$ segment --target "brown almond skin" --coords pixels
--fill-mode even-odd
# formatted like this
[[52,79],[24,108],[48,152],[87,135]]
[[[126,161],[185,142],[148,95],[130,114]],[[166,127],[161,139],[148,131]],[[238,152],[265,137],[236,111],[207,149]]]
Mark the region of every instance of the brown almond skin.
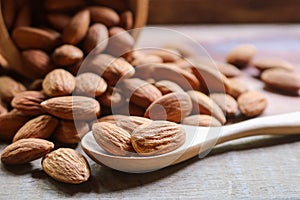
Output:
[[88,8],[91,14],[91,21],[95,23],[101,23],[108,27],[111,27],[119,24],[120,22],[120,18],[118,14],[112,9],[107,7],[96,6],[92,6]]
[[25,92],[18,93],[13,99],[11,103],[12,107],[17,109],[23,113],[27,115],[36,116],[34,115],[39,115],[43,113],[45,113],[44,112],[39,104],[45,100],[46,100],[46,96],[42,93],[38,91],[23,91]]
[[8,112],[7,108],[2,104],[1,103],[0,101],[0,116],[3,115],[7,114]]
[[73,65],[77,63],[83,59],[84,55],[82,51],[78,47],[71,45],[63,45],[55,49],[51,56],[53,63],[58,66],[66,66]]
[[109,35],[107,27],[105,25],[98,23],[91,25],[88,31],[87,35],[84,40],[83,44],[83,48],[86,54],[91,53],[89,52],[93,51],[93,53],[98,54],[102,53],[106,48],[108,44]]
[[49,153],[43,158],[42,163],[42,167],[45,172],[51,177],[57,181],[72,184],[79,184],[85,182],[89,179],[90,175],[90,168],[88,163],[84,156],[78,152],[72,149],[66,148],[60,148],[56,150]]
[[133,28],[133,13],[129,10],[125,11],[120,14],[120,26],[126,30],[129,30]]
[[155,83],[155,86],[160,90],[163,95],[168,94],[174,92],[184,92],[184,91],[180,86],[175,83],[171,81],[165,80],[161,80],[163,81],[159,81]]
[[75,78],[76,83],[75,92],[76,95],[80,96],[97,97],[101,95],[106,91],[108,86],[104,79],[97,75],[93,73],[82,73]]
[[251,61],[254,56],[256,55],[257,51],[256,47],[254,45],[248,44],[243,44],[235,47],[229,52],[226,58],[227,62],[230,64],[234,65],[239,68],[243,68],[247,66]]
[[226,79],[225,84],[225,89],[226,93],[230,95],[236,99],[242,94],[248,91],[248,86],[241,80],[234,78],[229,78],[231,79]]
[[66,0],[58,0],[60,1],[54,0],[45,0],[44,3],[44,8],[45,6],[46,10],[53,11],[68,11],[73,10],[77,8],[80,8],[86,5],[87,2],[84,0],[76,0],[72,1]]
[[131,102],[130,101],[128,105],[127,101],[126,103],[123,103],[122,106],[116,108],[112,107],[112,109],[113,113],[118,114],[134,116],[144,117],[144,116],[146,109]]
[[122,89],[122,94],[128,98],[129,98],[131,102],[137,105],[146,109],[151,103],[162,96],[161,92],[154,86],[151,84],[143,80],[137,78],[133,78],[131,79],[127,79],[123,80],[120,84],[120,86]]
[[252,63],[258,70],[262,71],[270,69],[281,69],[291,71],[293,71],[295,68],[292,64],[287,61],[283,59],[277,58],[260,58],[262,59],[257,59],[252,62]]
[[8,146],[2,151],[1,158],[1,162],[8,165],[16,165],[25,164],[37,159],[41,158],[48,153],[54,148],[54,144],[53,143],[43,139],[31,138],[27,139],[23,139],[16,141],[18,142],[13,143]]
[[121,95],[120,90],[119,90],[114,87],[108,87],[105,93],[96,98],[100,103],[102,105],[108,107],[118,107],[122,105],[124,101],[124,97]]
[[57,142],[64,144],[77,144],[85,134],[89,132],[90,129],[88,123],[83,121],[77,121],[75,124],[74,121],[61,120],[58,126],[53,135],[54,140]]
[[40,91],[44,88],[42,88],[43,79],[37,79],[33,81],[32,81],[28,87],[28,90]]
[[5,142],[7,143],[11,143],[13,138],[16,133],[30,118],[28,115],[25,115],[19,111],[15,109],[3,115],[0,115],[0,140]]
[[134,152],[133,148],[131,144],[131,136],[128,132],[114,124],[107,122],[98,122],[94,124],[93,125],[92,130],[94,138],[98,145],[104,149],[104,150],[113,155],[124,156]]
[[171,62],[171,63],[175,62],[180,59],[181,59],[181,57],[180,53],[176,50],[172,49],[173,50],[167,49],[158,49],[156,50],[150,51],[149,53],[150,55],[154,55],[158,56],[162,58],[163,62]]
[[206,95],[205,94],[198,91],[189,91],[187,92],[190,97],[192,101],[193,107],[193,109],[192,113],[195,114],[204,114],[211,115],[221,122],[223,124],[224,124],[226,123],[226,119],[224,114],[220,107],[211,99]]
[[183,120],[181,123],[187,125],[197,126],[208,127],[215,127],[222,126],[221,122],[220,122],[215,118],[209,115],[206,115],[202,114],[200,115],[192,115],[185,118]]
[[67,15],[59,13],[50,13],[46,15],[47,21],[51,24],[53,28],[59,31],[63,31],[64,27],[69,23],[71,18]]
[[25,65],[26,66],[24,70],[26,70],[30,73],[26,73],[30,79],[35,79],[42,78],[48,73],[54,69],[54,67],[51,63],[51,60],[47,53],[43,51],[39,50],[26,50],[21,52],[23,60],[23,61]]
[[266,85],[275,90],[279,90],[289,94],[296,95],[300,95],[300,74],[299,74],[295,72],[291,72],[281,69],[271,69],[264,71],[261,76],[261,79]]
[[16,95],[17,94],[26,90],[25,86],[21,83],[18,82],[10,77],[6,76],[1,76],[0,79],[0,98],[4,101],[8,103],[10,103],[12,100]]
[[106,54],[101,54],[99,55],[94,55],[85,59],[85,65],[81,68],[82,72],[92,72],[104,78],[108,85],[113,86],[122,78],[129,78],[133,76],[135,72],[135,70],[132,65],[123,59],[121,58],[116,58],[110,55]]
[[135,129],[132,134],[131,139],[132,145],[138,154],[144,156],[151,156],[158,155],[170,152],[178,148],[183,144],[184,144],[186,135],[184,130],[177,124],[172,122],[162,121],[153,121],[144,124]]
[[90,22],[90,14],[89,10],[82,10],[73,16],[70,21],[65,27],[62,34],[62,39],[64,43],[75,45],[79,43],[86,35],[87,34]]
[[242,72],[236,67],[235,66],[228,63],[218,62],[216,62],[217,68],[223,75],[229,78],[234,77],[241,75]]
[[31,15],[32,11],[30,5],[25,3],[26,4],[23,4],[19,11],[18,15],[16,17],[14,24],[14,28],[18,27],[27,26],[31,26],[32,23],[31,18],[32,16]]
[[30,49],[38,49],[43,50],[48,52],[50,51],[60,43],[60,34],[54,31],[48,31],[43,29],[28,27],[19,27],[13,30],[12,37],[14,41],[19,48],[23,50]]
[[4,0],[0,3],[2,3],[2,13],[4,22],[6,26],[9,30],[12,28],[16,15],[17,11],[17,6],[15,1],[8,0]]
[[73,91],[75,88],[75,79],[73,75],[69,72],[63,69],[56,69],[48,73],[43,82],[43,91],[46,95],[50,97],[63,96],[70,95]]
[[123,118],[115,121],[114,122],[117,126],[122,128],[127,131],[127,132],[131,134],[137,127],[141,125],[146,123],[151,122],[151,120],[147,118],[135,116],[127,116]]
[[232,117],[238,114],[239,110],[238,109],[238,105],[236,100],[231,96],[227,94],[221,93],[212,93],[214,94],[210,94],[210,98],[219,106],[227,117]]
[[24,126],[20,128],[16,134],[13,139],[13,142],[15,142],[21,139],[29,138],[33,138],[48,139],[52,134],[56,128],[58,124],[58,120],[51,116],[47,115],[42,115],[40,116],[35,118],[27,122]]
[[98,102],[94,99],[88,97],[76,96],[65,96],[63,97],[57,97],[49,99],[41,103],[42,108],[47,112],[52,115],[58,118],[68,120],[92,120],[96,118],[100,113],[100,106]]
[[248,117],[254,117],[258,116],[263,113],[267,106],[267,101],[265,97],[260,93],[255,91],[250,91],[241,95],[238,99],[238,105],[241,112],[243,114]]
[[184,93],[171,93],[166,95],[165,95],[153,102],[147,109],[144,115],[147,119],[148,118],[155,120],[165,120],[175,122],[179,122],[184,118],[190,114],[192,110],[192,102],[188,94]]

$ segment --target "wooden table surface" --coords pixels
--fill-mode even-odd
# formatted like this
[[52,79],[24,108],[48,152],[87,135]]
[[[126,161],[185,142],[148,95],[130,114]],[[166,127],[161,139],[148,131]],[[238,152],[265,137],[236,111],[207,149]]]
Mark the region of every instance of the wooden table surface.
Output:
[[[218,146],[204,158],[195,157],[183,163],[154,172],[143,174],[132,174],[120,172],[98,165],[89,159],[92,170],[91,179],[86,183],[79,185],[69,185],[57,182],[48,177],[41,169],[40,159],[24,166],[12,167],[0,166],[0,199],[60,199],[64,198],[77,199],[181,199],[189,198],[194,199],[300,199],[300,136],[264,136],[237,140]],[[300,25],[287,25],[233,26],[172,26],[160,27],[175,30],[190,37],[198,43],[202,44],[209,54],[216,58],[221,59],[231,47],[239,43],[251,42],[256,45],[263,56],[273,55],[283,57],[300,66]],[[175,41],[180,41],[175,34],[153,29],[147,29],[142,32],[140,46],[171,44]],[[267,114],[300,110],[300,98],[288,97],[287,101],[281,105],[270,103]],[[6,145],[0,144],[0,152]],[[262,87],[254,84],[253,87]],[[277,99],[278,95],[274,94]]]

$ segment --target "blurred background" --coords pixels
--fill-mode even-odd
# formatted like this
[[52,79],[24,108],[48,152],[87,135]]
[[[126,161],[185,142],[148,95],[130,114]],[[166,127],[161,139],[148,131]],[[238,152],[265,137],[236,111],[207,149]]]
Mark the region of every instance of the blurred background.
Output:
[[150,0],[148,24],[186,24],[209,23],[295,23],[300,22],[300,0]]

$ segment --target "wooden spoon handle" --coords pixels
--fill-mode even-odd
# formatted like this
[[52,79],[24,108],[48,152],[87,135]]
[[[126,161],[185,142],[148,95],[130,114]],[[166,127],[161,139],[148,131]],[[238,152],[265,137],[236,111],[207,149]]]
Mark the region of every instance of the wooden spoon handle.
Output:
[[249,120],[235,124],[224,127],[221,131],[221,135],[216,143],[219,144],[232,140],[245,137],[259,135],[279,135],[296,134],[300,134],[300,112],[295,112],[293,113],[283,114],[272,116],[257,118]]

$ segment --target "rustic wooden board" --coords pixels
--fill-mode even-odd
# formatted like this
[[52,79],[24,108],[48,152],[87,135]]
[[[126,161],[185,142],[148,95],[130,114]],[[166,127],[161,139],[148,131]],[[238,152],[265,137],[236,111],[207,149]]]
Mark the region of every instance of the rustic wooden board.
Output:
[[[57,182],[48,177],[41,169],[40,159],[28,165],[15,167],[0,166],[0,199],[60,199],[64,198],[93,199],[180,199],[184,198],[199,199],[300,199],[300,193],[300,136],[265,136],[238,140],[224,144],[215,148],[207,157],[201,159],[197,157],[180,164],[147,174],[131,174],[115,171],[98,165],[89,159],[92,170],[92,177],[88,182],[81,185],[69,185]],[[292,61],[300,67],[300,26],[244,26],[240,27],[230,26],[197,26],[195,27],[167,27],[174,29],[190,36],[203,45],[212,56],[221,60],[227,51],[237,43],[252,42],[256,44],[262,54],[275,54]],[[275,94],[273,99],[282,98],[292,98],[281,102],[280,107],[272,101],[267,111],[267,115],[277,112],[288,112],[294,110],[300,110],[299,102],[299,98],[279,96]],[[162,44],[169,42],[156,32],[146,29],[142,34],[141,46],[147,45],[147,41],[153,42],[153,37]],[[253,84],[254,88],[261,88],[261,84]],[[0,152],[6,145],[0,144]],[[269,91],[264,91],[269,95]]]

